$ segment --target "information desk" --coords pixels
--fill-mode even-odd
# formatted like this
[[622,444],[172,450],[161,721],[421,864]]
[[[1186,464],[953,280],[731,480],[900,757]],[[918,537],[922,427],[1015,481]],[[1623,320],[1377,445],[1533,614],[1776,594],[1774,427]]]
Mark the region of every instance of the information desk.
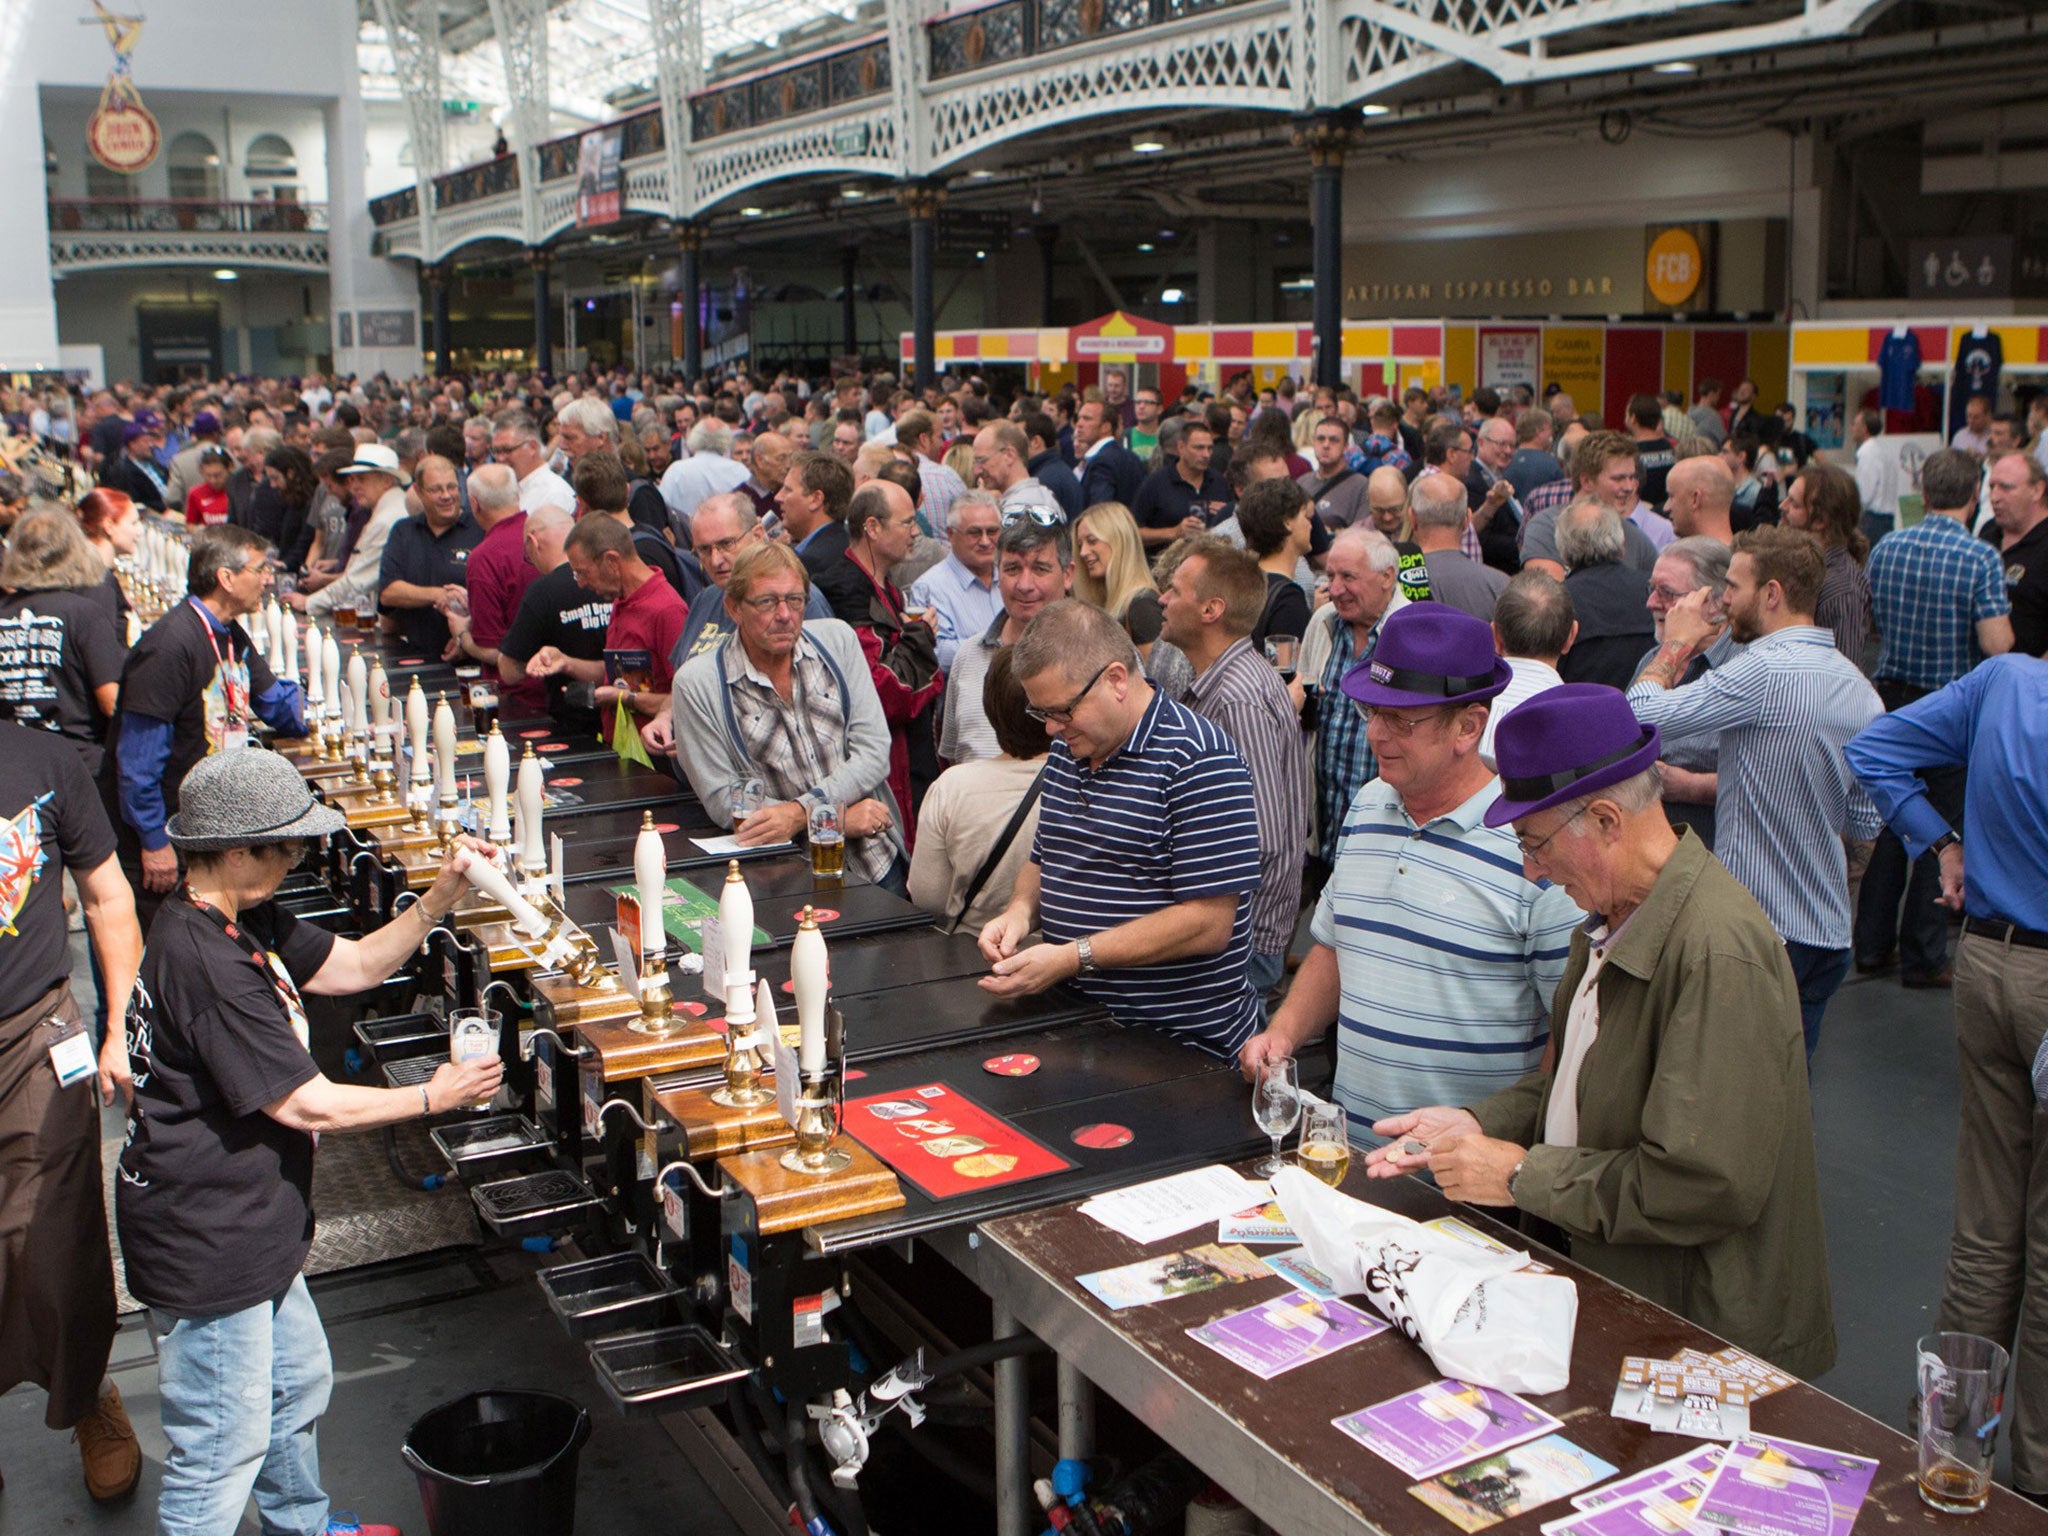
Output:
[[[974,1242],[948,1242],[941,1249],[1005,1310],[1274,1528],[1293,1536],[1368,1530],[1405,1536],[1455,1536],[1457,1527],[1406,1492],[1414,1480],[1334,1427],[1330,1420],[1440,1379],[1426,1355],[1395,1328],[1266,1382],[1190,1338],[1185,1331],[1291,1290],[1279,1276],[1110,1312],[1074,1278],[1215,1240],[1214,1225],[1141,1247],[1064,1204],[986,1222]],[[1564,1422],[1558,1433],[1630,1475],[1684,1453],[1700,1441],[1609,1416],[1619,1368],[1626,1356],[1669,1357],[1686,1346],[1712,1352],[1725,1341],[1543,1249],[1538,1256],[1578,1282],[1578,1313],[1570,1385],[1560,1393],[1528,1399]],[[1935,1515],[1917,1497],[1915,1445],[1902,1435],[1806,1384],[1796,1384],[1753,1405],[1752,1430],[1876,1459],[1881,1467],[1856,1523],[1860,1536],[1902,1528],[1990,1536],[2042,1536],[2048,1517],[2001,1487],[1973,1521]],[[1357,1159],[1344,1192],[1422,1221],[1451,1214],[1519,1248],[1524,1239],[1415,1179],[1368,1181]],[[1488,1528],[1499,1536],[1534,1536],[1540,1524],[1573,1512],[1562,1499]],[[1901,1405],[1912,1395],[1910,1352],[1902,1339],[1898,1359]],[[1038,1529],[1035,1507],[1026,1527],[1006,1509],[1004,1530]]]

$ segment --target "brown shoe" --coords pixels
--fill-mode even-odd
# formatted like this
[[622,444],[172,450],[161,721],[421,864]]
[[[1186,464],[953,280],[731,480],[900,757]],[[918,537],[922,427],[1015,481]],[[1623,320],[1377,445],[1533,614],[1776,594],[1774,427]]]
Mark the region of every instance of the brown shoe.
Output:
[[125,1498],[134,1492],[140,1480],[141,1460],[139,1446],[117,1388],[110,1385],[91,1413],[81,1420],[74,1430],[74,1439],[79,1446],[85,1482],[92,1499],[104,1504]]

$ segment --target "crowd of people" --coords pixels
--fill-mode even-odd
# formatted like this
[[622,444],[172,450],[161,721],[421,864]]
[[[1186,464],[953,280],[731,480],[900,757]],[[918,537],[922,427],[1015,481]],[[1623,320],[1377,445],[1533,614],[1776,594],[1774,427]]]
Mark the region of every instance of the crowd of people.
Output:
[[[105,1361],[114,1318],[92,1096],[134,1098],[117,1208],[129,1285],[164,1343],[167,1530],[211,1530],[251,1497],[278,1528],[317,1529],[327,1513],[311,1452],[327,1357],[302,1281],[313,1133],[428,1113],[478,1086],[453,1076],[401,1097],[326,1081],[307,1054],[301,993],[359,991],[419,942],[406,918],[350,944],[294,923],[267,901],[302,849],[335,825],[276,755],[234,749],[305,726],[299,686],[274,676],[243,622],[271,595],[312,618],[369,613],[408,650],[496,669],[506,713],[644,748],[746,845],[782,842],[835,815],[852,877],[886,885],[980,942],[998,996],[1073,984],[1123,1024],[1161,1030],[1256,1074],[1335,1027],[1335,1094],[1378,1176],[1426,1170],[1454,1197],[1506,1208],[1593,1267],[1802,1375],[1826,1370],[1835,1352],[1808,1090],[1830,1000],[1851,969],[1953,994],[1965,1073],[1956,1227],[1942,1324],[2018,1341],[2014,1483],[2048,1496],[2048,1329],[2022,1308],[2027,1260],[2048,1249],[2047,1179],[2029,1072],[2048,1021],[2048,817],[2040,798],[2048,695],[2048,442],[1973,404],[1971,437],[1925,461],[1917,521],[1877,500],[1865,421],[1850,464],[1831,463],[1750,384],[1634,399],[1611,427],[1556,392],[1227,386],[1173,397],[1107,368],[1092,385],[1001,397],[984,379],[572,377],[243,380],[18,400],[23,427],[97,486],[16,509],[0,574],[0,775],[26,844],[0,970],[32,1004],[0,1024],[0,1157],[9,1208],[43,1188],[76,1218],[59,1250],[0,1245],[0,1385],[43,1384],[52,1427],[76,1429],[95,1498],[132,1490],[140,1461]],[[190,595],[145,630],[117,580],[146,514],[185,524]],[[100,1045],[70,993],[63,876],[91,939]],[[432,920],[454,900],[454,864],[414,910]],[[273,1417],[254,1426],[231,1403],[268,1391]]]

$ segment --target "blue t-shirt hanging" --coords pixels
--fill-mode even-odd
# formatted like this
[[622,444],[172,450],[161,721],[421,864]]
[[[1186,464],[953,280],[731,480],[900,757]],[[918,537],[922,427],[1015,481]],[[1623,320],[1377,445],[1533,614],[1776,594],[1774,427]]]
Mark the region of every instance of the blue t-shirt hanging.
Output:
[[2003,361],[2002,340],[1998,333],[1987,328],[1982,336],[1966,332],[1957,343],[1955,364],[1949,396],[1947,437],[1951,438],[1966,425],[1965,411],[1969,398],[1982,395],[1990,401],[1995,412]]
[[1923,357],[1919,341],[1911,330],[1888,335],[1881,345],[1878,357],[1880,406],[1887,411],[1913,412],[1916,408],[1915,381]]

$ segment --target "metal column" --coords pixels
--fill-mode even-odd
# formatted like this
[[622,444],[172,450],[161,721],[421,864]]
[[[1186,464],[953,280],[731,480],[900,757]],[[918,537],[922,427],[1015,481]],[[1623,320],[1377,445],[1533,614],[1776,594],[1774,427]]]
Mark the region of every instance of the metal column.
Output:
[[1054,326],[1053,312],[1055,305],[1055,253],[1061,233],[1057,224],[1040,225],[1035,232],[1041,259],[1040,282],[1039,325],[1046,327]]
[[936,381],[935,324],[933,293],[936,244],[936,215],[944,193],[929,183],[912,183],[902,188],[898,195],[910,216],[913,353],[913,379],[905,381],[921,388]]
[[1342,180],[1345,152],[1353,138],[1353,123],[1346,117],[1332,114],[1310,119],[1296,130],[1295,140],[1310,150],[1312,165],[1311,203],[1314,287],[1312,313],[1314,356],[1313,382],[1318,386],[1336,386],[1342,379]]
[[536,370],[543,375],[552,375],[554,366],[550,288],[551,254],[544,248],[535,247],[529,251],[534,283],[533,300]]
[[703,232],[699,226],[685,221],[677,227],[680,250],[682,321],[682,368],[685,379],[693,384],[702,373],[702,294],[700,260]]
[[859,352],[857,293],[859,248],[851,243],[843,247],[841,255],[841,302],[842,352],[849,357],[857,357]]
[[[1026,1357],[1017,1356],[997,1361],[993,1366],[996,1445],[997,1536],[1031,1536],[1037,1524],[1030,1455],[1030,1411]],[[994,1338],[1001,1340],[1027,1332],[1014,1316],[999,1305],[992,1308]]]
[[452,349],[448,294],[449,274],[443,266],[437,265],[428,268],[428,280],[430,289],[432,338],[436,374],[445,375],[453,371]]

